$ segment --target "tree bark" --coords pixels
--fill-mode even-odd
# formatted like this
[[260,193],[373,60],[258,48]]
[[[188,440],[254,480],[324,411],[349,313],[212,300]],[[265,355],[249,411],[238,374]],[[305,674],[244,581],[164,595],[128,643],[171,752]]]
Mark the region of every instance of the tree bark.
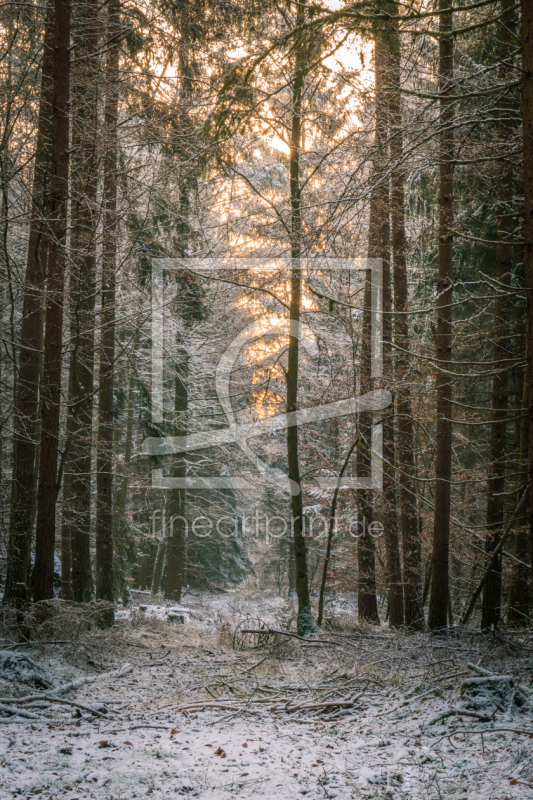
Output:
[[[80,254],[81,207],[83,195],[83,179],[82,175],[83,149],[82,143],[84,131],[77,118],[80,106],[83,105],[83,80],[84,58],[86,54],[84,34],[86,7],[84,3],[74,4],[71,13],[71,43],[73,58],[70,77],[71,94],[70,99],[71,132],[70,147],[72,155],[70,159],[70,168],[69,249],[68,290],[69,346],[69,373],[65,444],[63,454],[63,468],[61,476],[62,499],[61,542],[61,569],[62,599],[72,600],[72,547],[73,529],[76,513],[75,508],[74,471],[72,467],[71,443],[78,430],[77,408],[74,403],[76,370],[72,368],[72,356],[79,351],[79,337],[77,331],[79,294]],[[66,325],[66,313],[64,323]]]
[[[180,602],[186,567],[186,535],[187,523],[185,515],[186,503],[186,493],[184,488],[174,488],[167,495],[167,515],[169,530],[166,547],[167,559],[163,590],[165,599]],[[180,94],[177,112],[179,116],[182,133],[192,136],[194,128],[190,115],[193,87],[193,78],[190,60],[190,46],[193,39],[189,15],[189,2],[183,5],[181,28],[180,68]],[[189,360],[187,351],[178,339],[179,362],[175,364],[174,411],[173,427],[175,436],[187,435],[188,386]],[[180,221],[178,230],[180,235],[179,251],[181,257],[188,257],[191,237],[190,214],[190,194],[191,190],[190,155],[185,146],[180,154],[181,171],[180,178]],[[187,472],[187,463],[184,454],[178,454],[172,458],[170,474],[175,477],[185,477]]]
[[[124,602],[131,602],[124,564],[127,546],[126,541],[128,529],[125,512],[128,492],[128,475],[133,449],[134,397],[135,375],[136,369],[135,364],[140,338],[140,329],[137,328],[133,339],[132,350],[129,360],[129,372],[126,427],[124,451],[123,474],[119,480],[111,473],[97,471],[97,493],[99,479],[104,483],[102,495],[106,507],[97,506],[97,545],[99,540],[98,513],[105,514],[104,521],[112,527],[104,531],[110,531],[108,541],[111,547],[111,552],[107,554],[113,559],[112,564],[113,573],[110,577],[113,593],[122,596]],[[107,424],[106,431],[99,430],[104,423],[104,415],[99,416],[99,429],[97,462],[112,470],[113,445],[113,398],[104,398]],[[109,569],[109,564],[104,552],[99,554],[104,564],[104,569]],[[103,354],[101,353],[100,367],[102,380],[108,377],[107,371],[102,375]],[[113,492],[111,496],[109,474],[113,480]],[[112,323],[114,329],[115,319],[113,310]],[[113,371],[113,364],[109,361],[109,367]],[[97,558],[97,577],[99,562]],[[107,461],[103,458],[107,455]]]
[[[525,564],[530,556],[528,537],[528,529],[526,524],[522,524],[515,535],[514,546],[514,555],[521,563],[513,563],[509,593],[508,614],[507,618],[509,623],[520,626],[526,626],[530,624],[529,614],[530,596],[528,578],[528,570]],[[527,452],[529,431],[528,418],[523,412],[527,405],[528,389],[527,369],[522,375],[522,391],[516,401],[517,411],[521,416],[519,420],[517,433],[518,471],[520,477],[525,479],[526,473]],[[519,491],[516,495],[517,504],[519,499]]]
[[[391,179],[391,216],[394,294],[394,334],[396,347],[396,406],[398,425],[398,458],[400,469],[400,506],[403,552],[404,612],[406,625],[419,630],[424,628],[424,606],[422,598],[421,573],[421,550],[415,488],[414,434],[410,390],[408,381],[410,340],[409,335],[407,266],[406,257],[404,170],[401,161],[403,157],[403,120],[400,89],[401,46],[397,29],[393,27],[390,37],[390,86],[396,90],[391,94],[389,104],[391,125],[390,146],[393,169]],[[398,4],[392,4],[396,14]]]
[[[358,619],[379,622],[377,607],[375,575],[375,562],[374,541],[367,530],[373,521],[373,499],[371,490],[364,489],[357,492],[358,520],[364,526],[358,538]],[[371,299],[372,290],[371,270],[367,269],[365,275],[359,385],[359,393],[362,395],[374,389],[374,381],[371,374]],[[371,445],[373,416],[372,412],[361,412],[358,417],[357,477],[371,477]],[[379,232],[377,222],[378,210],[376,192],[373,192],[370,203],[368,241],[368,256],[373,258],[379,245]]]
[[113,564],[113,404],[115,357],[115,285],[117,238],[117,176],[119,73],[119,57],[120,5],[119,0],[108,0],[107,36],[108,46],[105,81],[106,91],[104,118],[104,234],[102,264],[102,334],[99,371],[97,470],[96,545],[96,599],[113,600],[114,579]]
[[[329,564],[331,556],[331,551],[335,526],[335,519],[337,503],[338,499],[339,487],[335,488],[330,511],[325,559],[324,560],[319,596],[317,622],[318,626],[322,625],[323,616],[325,589],[326,587]],[[357,438],[349,450],[339,474],[339,480],[342,478],[347,467],[350,459],[357,445]]]
[[53,584],[56,506],[58,485],[57,477],[61,379],[61,364],[64,288],[66,257],[66,233],[69,175],[69,108],[70,86],[70,0],[54,0],[55,27],[53,69],[53,108],[50,217],[50,233],[47,274],[46,321],[44,341],[44,361],[42,395],[42,412],[39,481],[37,502],[36,549],[33,577],[33,598],[35,602],[53,597]]
[[[301,198],[300,175],[301,123],[303,85],[306,72],[307,59],[303,41],[297,40],[295,46],[296,50],[295,65],[292,87],[292,118],[289,160],[290,174],[291,228],[291,253],[292,265],[290,283],[290,317],[291,333],[289,337],[288,362],[286,377],[286,413],[291,413],[297,410],[299,355],[299,338],[294,334],[300,327],[301,277],[300,263],[301,249]],[[296,577],[296,591],[298,602],[297,630],[299,635],[305,635],[317,629],[312,616],[309,590],[306,545],[303,528],[303,504],[300,479],[298,441],[298,425],[287,427],[288,472],[291,489],[292,532],[294,540],[294,553]],[[304,23],[304,6],[299,4],[297,12],[297,25]]]
[[54,57],[54,6],[51,2],[48,7],[43,52],[40,99],[32,194],[30,230],[28,245],[20,340],[20,351],[14,408],[13,471],[11,501],[11,518],[4,602],[22,606],[29,598],[29,575],[32,526],[36,484],[36,455],[39,427],[40,356],[42,352],[42,309],[47,257],[47,229],[45,220],[49,197],[50,165],[52,142],[53,65]]
[[294,553],[294,542],[290,540],[289,545],[288,570],[288,596],[292,598],[296,597],[296,571]]
[[[81,81],[75,70],[82,70],[80,62],[71,69],[71,112],[74,118],[72,126],[71,141],[72,158],[70,164],[70,230],[69,243],[71,268],[70,269],[69,293],[70,342],[75,344],[69,360],[68,409],[66,420],[66,441],[63,458],[65,466],[62,477],[61,569],[62,599],[72,600],[72,542],[75,519],[75,507],[74,472],[72,465],[71,444],[78,431],[77,407],[75,405],[75,386],[76,370],[73,366],[73,356],[79,351],[79,337],[77,333],[80,267],[79,262],[80,234],[81,217],[80,210],[80,200],[83,194],[82,183],[82,157],[81,128],[75,117],[81,99],[77,95]],[[77,8],[73,13],[72,29],[76,28],[76,14]],[[84,51],[79,49],[77,55]]]
[[166,533],[163,529],[161,541],[159,543],[157,551],[152,579],[151,591],[151,595],[154,596],[158,594],[161,584],[166,547],[166,538],[165,540]]
[[[184,489],[178,489],[169,490],[167,502],[167,516],[169,528],[169,534],[167,538],[167,559],[166,578],[164,588],[164,598],[168,600],[180,602],[185,568],[185,535],[186,523],[185,512],[186,494]],[[174,425],[175,436],[182,436],[187,434],[186,416],[188,407],[188,353],[181,348],[180,361],[176,366],[175,387],[175,410],[176,421]],[[178,454],[172,458],[171,475],[178,477],[186,477],[187,464],[184,456]]]
[[[374,37],[376,133],[375,177],[381,181],[377,193],[377,229],[378,237],[377,248],[372,257],[382,258],[383,290],[383,349],[384,361],[383,378],[385,386],[391,386],[393,379],[392,328],[392,307],[390,228],[390,213],[391,209],[389,181],[386,175],[389,132],[388,106],[382,90],[389,82],[390,56],[390,44],[379,31]],[[393,407],[383,417],[383,501],[385,532],[386,568],[389,607],[389,625],[394,628],[404,623],[404,611],[402,577],[397,518],[396,485],[396,450]]]
[[452,385],[448,370],[452,347],[453,243],[452,225],[453,221],[453,157],[454,143],[453,126],[454,114],[452,102],[447,96],[452,92],[454,74],[453,15],[450,0],[439,0],[439,75],[440,111],[439,220],[439,236],[437,297],[437,351],[436,355],[437,425],[436,448],[434,530],[431,571],[432,575],[428,623],[431,630],[445,629],[447,625],[451,483],[452,422]]
[[[377,608],[374,541],[368,529],[373,521],[373,503],[372,490],[365,489],[357,491],[357,499],[359,522],[364,526],[358,538],[358,618],[379,624],[379,617]],[[371,269],[366,270],[363,307],[363,326],[360,365],[360,395],[365,394],[374,388],[371,370]],[[357,476],[366,478],[371,476],[372,411],[359,413],[358,425]],[[375,252],[374,248],[378,238],[376,225],[371,222],[377,218],[375,196],[370,202],[369,253]]]
[[[491,435],[487,506],[487,535],[485,543],[485,552],[490,555],[498,544],[504,519],[504,503],[508,392],[509,372],[497,367],[497,371],[493,378],[492,393]],[[514,224],[508,210],[513,199],[513,168],[510,159],[501,158],[498,164],[497,242],[496,249],[496,278],[501,284],[510,285],[512,272],[513,250],[512,242]],[[502,569],[501,554],[495,561],[492,569],[486,580],[483,593],[481,627],[485,630],[497,625],[501,619]],[[502,83],[507,83],[514,68],[507,62],[515,45],[516,20],[513,0],[502,0],[501,5],[503,16],[500,23],[500,38],[499,55],[500,59],[499,78]],[[499,295],[495,302],[494,315],[494,341],[493,358],[496,363],[511,357],[509,335],[509,310],[505,295]],[[506,148],[512,134],[513,125],[511,119],[512,99],[504,94],[499,101],[500,117],[498,128],[498,140],[500,148]]]
[[79,85],[73,87],[77,102],[73,123],[80,145],[78,185],[73,176],[79,228],[71,275],[71,302],[73,311],[74,343],[70,367],[71,373],[69,401],[69,412],[72,416],[72,435],[68,459],[71,494],[65,501],[71,505],[72,598],[78,602],[89,602],[94,595],[90,550],[91,504],[91,471],[94,371],[94,319],[96,284],[95,226],[98,215],[96,206],[98,130],[97,106],[98,98],[98,0],[85,0],[85,23],[82,52],[83,68],[72,73],[79,79]]
[[138,578],[139,590],[145,591],[148,585],[148,574],[150,558],[150,553],[143,553],[140,557],[139,577]]
[[525,219],[524,234],[525,242],[524,255],[525,277],[527,293],[527,348],[528,384],[529,442],[529,482],[530,486],[529,505],[529,522],[531,550],[531,562],[533,567],[533,5],[527,0],[521,0],[522,76],[521,80],[522,96],[523,147],[524,163],[524,211]]

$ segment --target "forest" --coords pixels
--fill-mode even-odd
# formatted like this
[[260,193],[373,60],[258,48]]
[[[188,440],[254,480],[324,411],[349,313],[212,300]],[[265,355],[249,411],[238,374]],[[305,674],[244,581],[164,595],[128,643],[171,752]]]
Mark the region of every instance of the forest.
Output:
[[0,749],[0,797],[20,796],[125,798],[164,793],[212,797],[286,797],[533,798],[533,396],[533,4],[525,0],[59,0],[1,0],[0,5],[0,331],[0,729],[10,733]]

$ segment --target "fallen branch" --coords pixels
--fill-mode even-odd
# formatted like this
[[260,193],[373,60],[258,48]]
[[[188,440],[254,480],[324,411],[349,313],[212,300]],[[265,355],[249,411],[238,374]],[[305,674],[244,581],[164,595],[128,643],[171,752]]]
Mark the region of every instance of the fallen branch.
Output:
[[227,721],[233,719],[240,714],[246,712],[249,708],[253,701],[253,697],[255,693],[256,689],[254,689],[248,699],[245,705],[240,707],[237,711],[228,714],[209,724],[210,725],[214,724],[218,724],[223,721]]
[[480,667],[479,666],[469,662],[467,663],[467,667],[478,674],[479,676],[484,677],[492,677],[496,674]]
[[416,701],[419,701],[427,697],[432,694],[439,693],[442,691],[437,687],[435,687],[420,695],[415,694],[410,698],[403,701],[393,708],[387,711],[375,715],[376,717],[380,717],[388,715],[395,712],[404,707]]
[[168,651],[162,655],[158,661],[153,662],[149,662],[143,666],[147,667],[151,667],[162,666],[164,665],[163,659],[167,658],[170,655],[171,651],[169,648]]
[[197,703],[179,707],[174,710],[177,712],[190,712],[199,711],[211,708],[232,711],[236,711],[240,710],[240,706],[232,706],[219,702],[199,702]]
[[20,716],[30,720],[39,720],[42,718],[37,715],[22,709],[15,708],[11,709],[11,708],[0,707],[2,711],[10,713],[14,716]]
[[291,706],[292,698],[263,698],[249,699],[245,702],[229,705],[220,700],[215,702],[207,701],[198,701],[174,708],[175,712],[189,713],[212,709],[222,709],[236,714],[248,710],[250,706],[268,706],[271,713],[283,711],[289,713],[313,711],[321,709],[348,709],[354,707],[366,690],[366,686],[364,691],[356,696],[337,699],[330,699],[316,700],[312,702],[302,703],[296,706]]
[[349,640],[337,641],[326,639],[315,639],[300,636],[294,633],[267,628],[268,629],[242,629],[240,633],[252,634],[273,635],[277,634],[294,638],[303,642],[308,645],[311,644],[315,645],[318,644],[331,644],[337,646],[343,646],[345,643],[352,647],[357,647],[359,646]]
[[56,689],[56,694],[62,694],[85,685],[93,683],[101,679],[110,680],[114,678],[118,678],[130,673],[133,672],[133,666],[127,663],[120,668],[119,670],[100,674],[95,676],[90,676],[82,678],[68,684],[61,686]]
[[[62,719],[46,717],[36,717],[34,720],[16,715],[11,718],[7,719],[0,718],[0,724],[14,724],[18,723],[37,724],[45,724],[49,726],[58,726],[79,725],[81,720],[79,719]],[[91,722],[92,720],[85,717],[84,720]]]
[[469,674],[467,669],[466,670],[453,673],[447,673],[441,676],[436,676],[432,677],[432,680],[437,681],[445,681],[449,680],[453,678],[461,677]]
[[23,642],[13,643],[5,645],[1,645],[3,650],[9,650],[14,649],[19,647],[48,645],[79,644],[71,640],[54,640],[44,641],[34,640]]
[[457,729],[443,736],[435,742],[432,746],[435,746],[445,739],[448,739],[452,745],[451,737],[458,734],[472,734],[476,733],[482,735],[500,732],[509,732],[521,735],[528,735],[533,738],[533,729],[499,728],[491,728],[482,730],[476,729]]
[[37,701],[46,701],[50,703],[54,703],[71,706],[88,712],[98,716],[102,716],[102,713],[106,713],[105,709],[103,712],[98,710],[92,706],[87,705],[73,701],[60,698],[50,695],[30,695],[19,698],[0,698],[0,709],[11,704],[24,704]]
[[136,724],[138,725],[131,726],[127,729],[130,730],[143,729],[148,728],[146,729],[167,730],[171,725],[165,725],[167,726],[162,725],[142,724]]
[[102,716],[107,713],[104,705],[101,710],[97,710],[94,706],[85,705],[85,704],[52,696],[46,695],[42,699],[52,703],[57,703],[62,705],[66,705],[72,707],[85,711],[92,714],[96,716]]
[[254,664],[245,670],[243,670],[243,675],[252,671],[262,664],[267,659],[267,655],[259,661]]
[[482,722],[490,722],[492,718],[487,715],[480,714],[476,712],[463,709],[449,709],[449,710],[442,712],[429,722],[426,725],[432,725],[451,716],[460,715],[475,718]]
[[273,635],[275,634],[282,635],[297,639],[303,641],[309,641],[309,639],[290,632],[285,631],[281,631],[269,628],[265,629],[241,629],[240,633],[255,634],[264,634]]
[[335,701],[329,700],[321,702],[305,704],[298,706],[285,708],[286,711],[291,714],[297,711],[307,711],[321,709],[348,708],[352,708],[357,700],[351,700],[346,700]]
[[361,693],[354,697],[347,697],[336,700],[326,699],[312,703],[305,703],[295,707],[290,708],[288,703],[285,707],[285,710],[289,713],[302,710],[314,710],[318,708],[352,708],[361,698],[364,694],[368,686],[368,683]]

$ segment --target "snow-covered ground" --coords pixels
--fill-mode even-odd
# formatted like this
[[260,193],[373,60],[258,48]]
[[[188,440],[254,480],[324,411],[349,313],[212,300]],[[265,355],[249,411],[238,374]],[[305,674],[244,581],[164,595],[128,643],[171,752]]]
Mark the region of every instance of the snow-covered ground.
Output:
[[[533,711],[515,687],[521,684],[527,691],[533,676],[533,645],[530,634],[484,636],[471,630],[449,639],[420,634],[391,633],[386,627],[355,630],[351,598],[338,598],[331,615],[337,629],[312,642],[281,636],[259,636],[242,632],[266,627],[287,630],[295,609],[284,599],[265,593],[186,595],[180,610],[186,622],[168,622],[164,602],[152,603],[149,595],[136,595],[136,609],[126,612],[110,632],[86,630],[75,644],[17,648],[7,652],[25,654],[45,670],[53,685],[47,689],[0,679],[2,699],[38,695],[36,702],[2,704],[4,708],[20,708],[25,717],[10,717],[0,712],[0,798],[120,798],[180,796],[207,798],[275,798],[281,800],[332,798],[458,798],[478,799],[533,798]],[[513,676],[499,705],[481,694],[475,703],[459,693],[464,680],[479,677],[469,662],[491,673]],[[84,708],[52,702],[56,696]],[[459,712],[435,722],[440,712]],[[64,686],[77,680],[79,685],[68,690]]]

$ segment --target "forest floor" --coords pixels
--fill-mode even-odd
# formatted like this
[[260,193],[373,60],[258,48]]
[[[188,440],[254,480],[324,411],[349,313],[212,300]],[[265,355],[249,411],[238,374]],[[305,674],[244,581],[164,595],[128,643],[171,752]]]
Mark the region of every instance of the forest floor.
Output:
[[[386,626],[357,629],[350,596],[338,598],[330,615],[334,629],[312,642],[286,636],[246,634],[241,631],[263,627],[286,630],[294,616],[293,603],[267,592],[250,592],[185,596],[175,622],[168,622],[163,601],[155,604],[148,594],[135,593],[135,609],[121,614],[114,629],[104,632],[80,624],[75,635],[55,632],[56,643],[14,647],[6,637],[0,646],[0,797],[130,800],[138,797],[273,798],[284,800],[331,798],[382,798],[533,799],[533,710],[517,686],[530,687],[533,677],[533,639],[531,633],[497,633],[487,636],[468,629],[448,638],[390,631]],[[507,678],[484,682],[479,669]],[[469,699],[459,691],[465,680],[478,677],[470,684]],[[441,713],[453,710],[452,714],[436,721]]]

